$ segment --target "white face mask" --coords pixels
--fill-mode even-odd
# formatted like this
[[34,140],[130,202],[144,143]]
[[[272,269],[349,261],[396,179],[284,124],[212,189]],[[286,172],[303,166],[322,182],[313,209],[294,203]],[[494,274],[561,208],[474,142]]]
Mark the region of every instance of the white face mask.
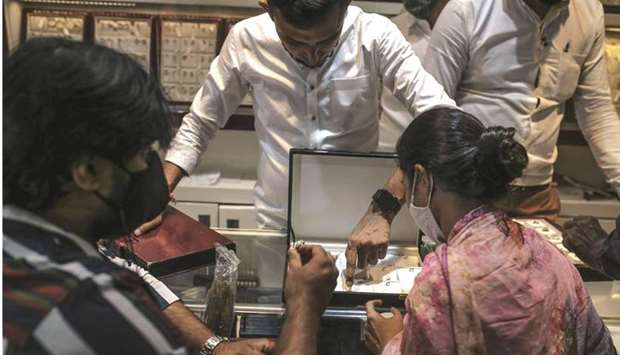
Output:
[[430,208],[434,182],[432,176],[430,178],[430,191],[427,203],[425,207],[419,207],[414,205],[414,195],[417,179],[417,174],[415,174],[409,206],[409,211],[415,222],[422,232],[432,241],[437,244],[443,243],[445,239],[443,233]]

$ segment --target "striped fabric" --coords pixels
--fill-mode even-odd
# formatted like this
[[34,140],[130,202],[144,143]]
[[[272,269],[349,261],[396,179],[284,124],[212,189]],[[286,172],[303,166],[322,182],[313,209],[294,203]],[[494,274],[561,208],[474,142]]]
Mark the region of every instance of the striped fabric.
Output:
[[32,214],[14,207],[4,206],[3,211],[3,319],[5,347],[6,354],[162,354],[185,354],[178,332],[164,317],[156,301],[138,276],[101,258],[93,247],[75,236],[63,231]]

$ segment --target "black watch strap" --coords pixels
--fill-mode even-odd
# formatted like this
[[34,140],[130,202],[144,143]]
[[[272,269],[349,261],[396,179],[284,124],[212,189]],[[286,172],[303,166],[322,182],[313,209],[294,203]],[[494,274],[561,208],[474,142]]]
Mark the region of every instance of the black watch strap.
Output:
[[379,189],[373,196],[372,200],[375,207],[379,209],[382,214],[390,216],[395,216],[399,211],[401,206],[399,200],[395,197],[388,191],[384,189]]

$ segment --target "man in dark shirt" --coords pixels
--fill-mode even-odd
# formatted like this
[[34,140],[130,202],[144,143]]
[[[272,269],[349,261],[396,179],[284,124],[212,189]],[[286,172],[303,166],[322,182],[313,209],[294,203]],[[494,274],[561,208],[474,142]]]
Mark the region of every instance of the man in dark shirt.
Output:
[[[100,255],[95,247],[98,238],[123,235],[157,215],[167,204],[169,196],[158,152],[167,148],[175,126],[158,83],[129,57],[99,45],[46,38],[28,41],[6,60],[4,70],[3,153],[3,297],[5,354],[183,354],[194,351],[204,354],[262,354],[271,352],[276,344],[267,339],[228,341],[214,336],[165,285],[143,270],[130,271],[116,265]],[[308,249],[290,254],[308,261],[294,268],[286,292],[292,306],[312,294],[318,299],[330,299],[333,262],[321,249]],[[314,320],[321,312],[325,302],[314,302],[291,310],[290,319],[300,322],[292,335],[318,326]],[[279,350],[285,354],[289,349],[284,341]]]

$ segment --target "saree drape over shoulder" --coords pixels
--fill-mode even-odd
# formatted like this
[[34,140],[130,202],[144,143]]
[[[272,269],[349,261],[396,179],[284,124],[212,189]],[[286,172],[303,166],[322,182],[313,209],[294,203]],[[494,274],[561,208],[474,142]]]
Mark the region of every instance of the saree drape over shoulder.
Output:
[[469,213],[455,225],[447,240],[425,259],[423,271],[418,276],[406,302],[407,313],[404,320],[404,330],[390,341],[384,350],[383,355],[410,354],[607,354],[616,354],[609,332],[595,310],[578,271],[555,247],[534,231],[518,225],[501,212],[478,208]]

